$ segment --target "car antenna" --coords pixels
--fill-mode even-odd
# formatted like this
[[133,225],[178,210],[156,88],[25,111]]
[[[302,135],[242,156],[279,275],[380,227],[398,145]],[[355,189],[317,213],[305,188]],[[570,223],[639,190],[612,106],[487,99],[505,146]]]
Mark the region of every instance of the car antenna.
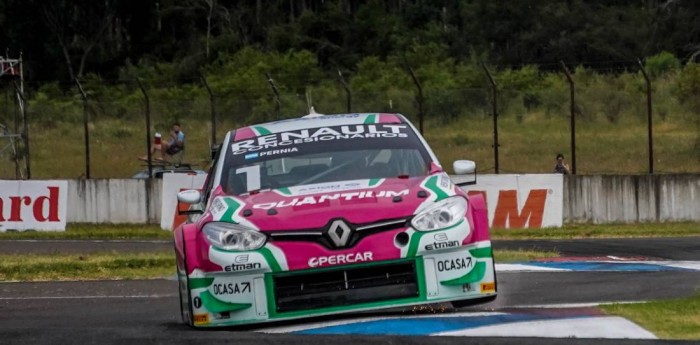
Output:
[[314,118],[323,116],[325,115],[316,112],[314,107],[312,105],[309,109],[309,114],[302,117],[303,118]]

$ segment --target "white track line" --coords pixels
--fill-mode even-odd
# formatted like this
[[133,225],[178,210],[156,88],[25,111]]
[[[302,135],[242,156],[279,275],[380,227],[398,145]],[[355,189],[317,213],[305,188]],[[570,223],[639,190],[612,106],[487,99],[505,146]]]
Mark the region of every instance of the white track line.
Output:
[[507,323],[447,332],[436,333],[431,335],[446,336],[481,336],[536,337],[559,338],[599,338],[618,339],[622,338],[641,339],[658,339],[650,332],[625,318],[614,316],[600,316],[602,317],[568,318],[553,320],[543,320]]
[[354,318],[350,318],[342,320],[307,323],[299,325],[276,327],[268,327],[255,330],[255,332],[268,333],[288,333],[335,326],[354,323],[363,323],[382,320],[397,319],[410,319],[433,318],[466,317],[475,317],[499,315],[504,315],[508,313],[500,312],[461,312],[459,313],[429,314],[423,315],[391,315],[376,317]]
[[[621,265],[634,264],[641,264],[663,266],[678,268],[682,268],[691,270],[700,271],[700,261],[638,261],[640,260],[630,261],[603,260],[587,261],[574,261],[554,262],[557,263],[604,264],[617,264]],[[504,264],[495,263],[495,268],[497,272],[569,272],[574,270],[566,268],[559,268],[539,266],[545,262],[537,262],[537,264],[524,263]],[[602,271],[600,270],[591,270],[594,271]]]
[[626,304],[645,303],[649,301],[640,300],[636,301],[609,301],[597,302],[575,303],[546,304],[521,305],[509,306],[504,306],[500,308],[507,309],[527,309],[531,308],[536,309],[553,309],[576,308],[582,308],[595,307],[603,305],[620,304]]
[[556,271],[561,272],[566,272],[570,271],[569,269],[555,268],[545,267],[533,265],[523,264],[501,264],[495,263],[495,270],[498,272],[552,272]]

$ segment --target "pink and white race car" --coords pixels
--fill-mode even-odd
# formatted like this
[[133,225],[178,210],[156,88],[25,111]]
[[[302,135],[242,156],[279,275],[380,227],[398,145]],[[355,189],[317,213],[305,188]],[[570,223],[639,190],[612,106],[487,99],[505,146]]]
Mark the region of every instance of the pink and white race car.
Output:
[[[227,133],[202,190],[189,190],[178,193],[178,201],[190,204],[191,221],[174,230],[182,320],[196,327],[240,325],[356,311],[444,302],[451,302],[457,307],[490,301],[496,298],[496,281],[485,203],[481,196],[469,196],[452,182],[423,138],[406,118],[398,114],[345,114],[324,116],[313,115],[241,128]],[[474,161],[454,161],[454,172],[476,178]]]

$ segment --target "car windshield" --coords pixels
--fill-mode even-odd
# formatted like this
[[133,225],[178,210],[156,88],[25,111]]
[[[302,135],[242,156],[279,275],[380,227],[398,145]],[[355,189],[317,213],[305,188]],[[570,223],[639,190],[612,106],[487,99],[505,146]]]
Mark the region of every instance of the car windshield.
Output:
[[233,142],[225,160],[221,180],[221,187],[229,194],[241,194],[261,189],[272,189],[302,185],[352,180],[426,175],[429,170],[430,157],[417,136],[406,124],[371,124],[315,128],[272,134],[250,139]]

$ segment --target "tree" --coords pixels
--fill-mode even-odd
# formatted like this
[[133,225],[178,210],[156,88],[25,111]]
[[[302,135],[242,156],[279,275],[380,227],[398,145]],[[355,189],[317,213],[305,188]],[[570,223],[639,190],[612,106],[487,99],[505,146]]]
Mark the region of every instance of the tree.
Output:
[[[113,2],[109,0],[101,1],[84,0],[80,2],[61,0],[57,0],[43,3],[41,9],[47,25],[54,34],[61,49],[71,81],[81,77],[85,69],[86,62],[91,52],[104,36],[105,32],[112,24],[114,18],[115,10]],[[76,74],[74,67],[75,60],[79,61]]]

